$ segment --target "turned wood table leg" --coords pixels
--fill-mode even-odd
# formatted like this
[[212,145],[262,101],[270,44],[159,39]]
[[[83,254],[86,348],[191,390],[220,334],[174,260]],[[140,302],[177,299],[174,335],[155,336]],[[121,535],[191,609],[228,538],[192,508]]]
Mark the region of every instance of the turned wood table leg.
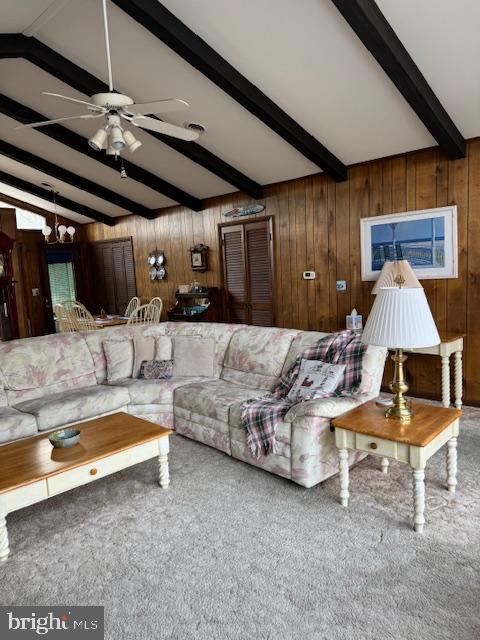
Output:
[[444,407],[450,407],[450,371],[449,356],[442,356],[442,403]]
[[6,520],[7,512],[3,500],[0,496],[0,563],[4,562],[8,559],[9,553],[9,544],[7,526]]
[[422,533],[425,521],[424,515],[425,503],[425,485],[424,481],[425,477],[425,473],[424,469],[413,469],[413,488],[414,510],[414,517],[413,519],[415,532]]
[[453,437],[448,440],[447,447],[447,477],[448,491],[453,493],[456,489],[457,481],[456,475],[457,475],[457,437]]
[[388,458],[384,458],[386,457],[382,458],[381,463],[382,473],[387,475],[389,466],[389,462]]
[[168,456],[169,450],[169,441],[168,436],[164,436],[158,440],[159,446],[159,484],[162,489],[167,489],[170,483],[169,474]]
[[349,482],[348,452],[348,449],[339,449],[339,457],[340,479],[340,501],[343,507],[348,507],[349,492],[348,490]]
[[454,379],[455,401],[455,406],[457,409],[461,409],[462,405],[463,379],[462,360],[462,351],[456,351],[454,355]]

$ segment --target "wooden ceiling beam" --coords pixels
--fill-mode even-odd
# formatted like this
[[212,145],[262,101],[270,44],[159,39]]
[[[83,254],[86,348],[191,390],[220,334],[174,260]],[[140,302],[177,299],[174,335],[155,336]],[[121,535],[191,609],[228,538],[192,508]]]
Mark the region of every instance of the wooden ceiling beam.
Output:
[[[68,209],[91,219],[102,223],[109,226],[114,226],[116,222],[115,218],[110,217],[87,206],[78,203],[59,194],[56,197],[57,204]],[[45,200],[49,200],[49,192],[44,188],[39,185],[34,184],[5,172],[0,170],[0,181],[24,192],[29,193]]]
[[466,154],[466,143],[462,135],[446,111],[423,75],[374,0],[331,0],[362,42],[381,66],[431,134],[450,159],[464,158]]
[[[137,181],[155,191],[170,198],[175,201],[196,211],[200,211],[202,207],[202,201],[144,169],[124,159],[126,170],[130,179]],[[113,158],[105,154],[94,151],[87,143],[85,138],[59,124],[54,124],[37,128],[36,130],[47,136],[118,172],[118,165]],[[27,107],[0,93],[0,112],[24,124],[48,119],[47,117]],[[150,219],[156,217],[153,212],[148,211],[148,214],[139,214]]]
[[[98,93],[108,91],[108,85],[38,40],[33,37],[27,37],[22,34],[0,34],[0,58],[23,58],[80,92],[88,96]],[[255,199],[262,198],[264,193],[261,185],[197,143],[183,141],[153,131],[144,131],[149,135],[155,138],[223,180]]]
[[242,106],[285,140],[304,156],[338,181],[347,180],[347,167],[313,136],[309,133],[220,55],[157,0],[111,0],[119,7],[191,65],[203,74]]
[[100,185],[49,161],[44,158],[35,155],[23,149],[19,148],[4,141],[0,140],[0,154],[31,168],[41,171],[56,179],[75,187],[118,206],[134,214],[149,218],[151,217],[152,213],[148,208]]

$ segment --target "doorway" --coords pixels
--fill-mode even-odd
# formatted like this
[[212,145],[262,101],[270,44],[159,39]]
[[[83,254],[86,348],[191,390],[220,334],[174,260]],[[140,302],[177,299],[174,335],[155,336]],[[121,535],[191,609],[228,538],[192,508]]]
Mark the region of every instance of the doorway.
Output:
[[220,225],[220,232],[224,301],[224,315],[227,322],[250,324],[262,326],[273,326],[275,321],[273,283],[273,237],[271,216],[261,219],[231,222]]

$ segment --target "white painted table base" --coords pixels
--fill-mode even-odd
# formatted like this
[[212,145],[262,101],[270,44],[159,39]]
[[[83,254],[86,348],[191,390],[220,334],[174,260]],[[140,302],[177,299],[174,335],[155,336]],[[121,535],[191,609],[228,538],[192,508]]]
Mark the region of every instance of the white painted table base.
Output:
[[169,447],[169,439],[167,434],[158,439],[143,443],[120,452],[115,453],[87,464],[67,470],[32,483],[0,494],[0,563],[5,562],[9,554],[9,545],[6,518],[7,514],[58,494],[91,482],[136,464],[158,456],[158,483],[162,489],[167,489],[170,484],[168,459]]
[[404,349],[404,353],[416,353],[439,356],[441,359],[442,400],[443,406],[450,407],[451,401],[450,376],[450,356],[453,355],[454,363],[454,393],[455,397],[454,402],[456,408],[461,410],[462,404],[463,382],[462,362],[463,342],[463,337],[458,337],[451,340],[444,339],[440,344],[432,347],[409,349]]
[[[357,449],[382,458],[381,464],[383,474],[388,472],[389,458],[409,465],[413,472],[413,501],[414,505],[413,524],[416,532],[422,533],[425,522],[424,514],[425,508],[425,467],[428,460],[443,446],[447,443],[447,486],[449,492],[455,492],[457,483],[457,437],[459,433],[459,420],[457,419],[448,427],[424,447],[420,447],[392,441],[377,437],[373,438],[344,429],[336,427],[335,435],[339,458],[340,494],[340,502],[343,507],[348,507],[349,495],[349,479],[348,450]],[[378,448],[373,453],[366,441],[374,441]],[[385,455],[387,451],[389,455]]]

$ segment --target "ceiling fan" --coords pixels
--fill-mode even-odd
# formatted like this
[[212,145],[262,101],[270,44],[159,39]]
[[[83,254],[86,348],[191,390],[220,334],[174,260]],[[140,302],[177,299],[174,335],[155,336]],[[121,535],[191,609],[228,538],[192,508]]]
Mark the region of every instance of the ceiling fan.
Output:
[[129,130],[125,130],[122,126],[122,120],[137,127],[153,131],[187,141],[192,141],[198,138],[199,132],[171,124],[146,115],[183,110],[189,107],[188,103],[180,99],[168,99],[144,103],[135,103],[129,96],[114,92],[113,85],[106,1],[102,0],[106,51],[109,85],[109,92],[92,95],[90,102],[50,92],[42,92],[43,94],[86,106],[88,113],[21,125],[15,129],[31,128],[79,119],[92,119],[105,118],[105,124],[88,140],[88,144],[96,151],[106,150],[107,155],[118,156],[126,145],[132,153],[142,145]]

